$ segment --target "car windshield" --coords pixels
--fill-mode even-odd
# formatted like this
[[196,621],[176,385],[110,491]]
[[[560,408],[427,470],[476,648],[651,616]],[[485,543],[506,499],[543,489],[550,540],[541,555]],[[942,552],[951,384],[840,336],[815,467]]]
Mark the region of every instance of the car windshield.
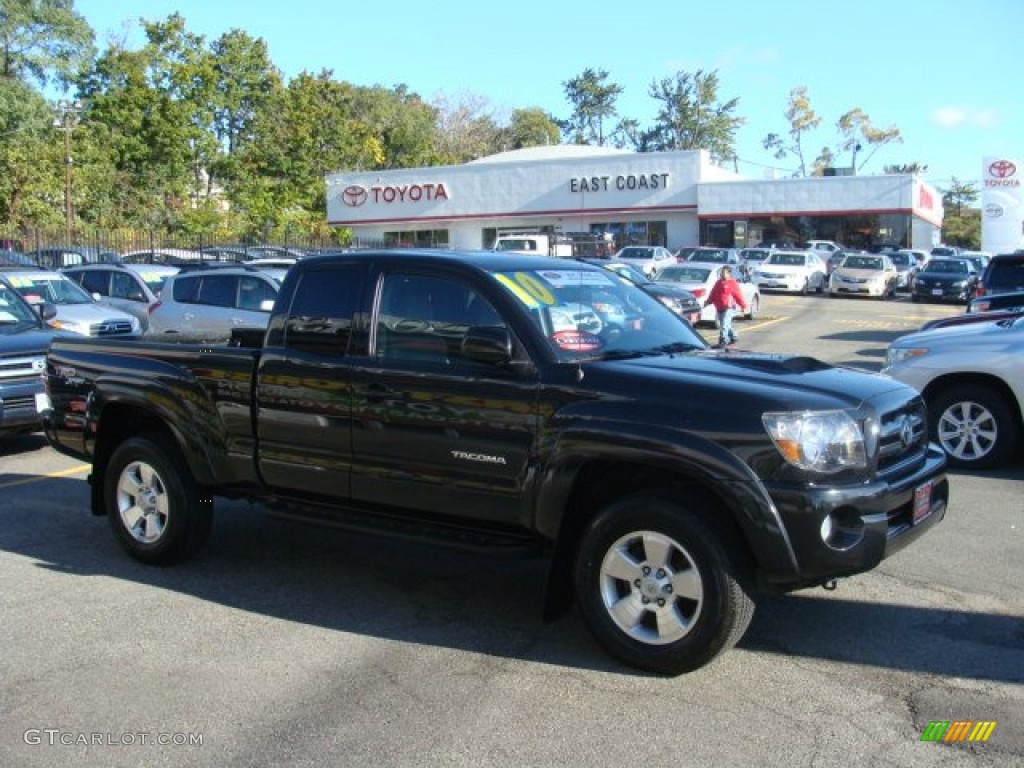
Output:
[[796,266],[804,266],[806,263],[806,256],[802,254],[779,253],[777,252],[772,254],[766,259],[764,263],[773,265]]
[[897,268],[911,266],[911,255],[906,253],[895,252],[888,255],[891,261]]
[[720,249],[700,249],[690,254],[687,260],[696,262],[719,263],[724,264],[728,262],[728,252]]
[[93,298],[75,283],[60,275],[56,274],[27,275],[23,274],[10,276],[9,281],[13,288],[30,303],[50,302],[61,305],[94,303]]
[[614,263],[607,266],[608,269],[638,285],[645,285],[652,282],[644,273],[629,264],[619,263]]
[[866,270],[883,270],[883,265],[882,260],[878,258],[855,256],[848,256],[842,263],[842,267],[847,269]]
[[652,258],[654,255],[654,249],[650,247],[625,247],[620,251],[619,256],[623,258],[646,259]]
[[657,300],[639,288],[598,268],[587,269],[556,268],[493,273],[494,279],[527,310],[532,321],[544,336],[553,352],[562,360],[599,359],[614,359],[706,349],[707,345],[691,326]]
[[12,290],[0,282],[0,333],[13,333],[23,326],[34,326],[38,324],[38,319],[30,307]]
[[929,262],[926,267],[926,271],[930,273],[947,274],[965,274],[969,272],[969,268],[967,262],[961,260],[943,259],[937,259]]
[[659,272],[657,276],[658,282],[674,282],[697,283],[703,283],[707,281],[711,270],[707,268],[680,266],[669,266]]
[[742,258],[748,261],[763,260],[769,255],[770,251],[759,249],[746,249],[741,252]]

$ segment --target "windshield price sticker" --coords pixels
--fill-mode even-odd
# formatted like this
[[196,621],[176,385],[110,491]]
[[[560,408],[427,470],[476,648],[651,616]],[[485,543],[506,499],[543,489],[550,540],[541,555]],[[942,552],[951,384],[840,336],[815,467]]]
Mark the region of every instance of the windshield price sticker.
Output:
[[604,345],[603,340],[597,335],[584,331],[559,331],[552,335],[552,341],[561,349],[572,352],[593,352],[601,349]]
[[606,274],[588,271],[544,270],[536,273],[555,288],[573,287],[583,285],[590,285],[611,286],[615,284]]

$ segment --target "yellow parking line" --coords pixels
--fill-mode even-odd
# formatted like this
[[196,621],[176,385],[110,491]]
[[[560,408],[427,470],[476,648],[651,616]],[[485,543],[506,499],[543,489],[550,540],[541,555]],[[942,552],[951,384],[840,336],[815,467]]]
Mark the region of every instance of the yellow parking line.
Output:
[[90,465],[84,464],[68,469],[24,479],[0,484],[0,489],[39,481],[47,479],[56,478],[80,473],[91,469]]

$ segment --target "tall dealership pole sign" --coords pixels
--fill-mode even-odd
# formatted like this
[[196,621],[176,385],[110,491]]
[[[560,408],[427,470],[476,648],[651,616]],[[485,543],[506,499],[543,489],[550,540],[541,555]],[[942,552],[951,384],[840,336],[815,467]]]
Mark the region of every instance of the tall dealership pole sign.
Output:
[[1006,253],[1024,247],[1024,164],[1018,160],[1000,156],[984,157],[982,201],[982,249],[992,253]]

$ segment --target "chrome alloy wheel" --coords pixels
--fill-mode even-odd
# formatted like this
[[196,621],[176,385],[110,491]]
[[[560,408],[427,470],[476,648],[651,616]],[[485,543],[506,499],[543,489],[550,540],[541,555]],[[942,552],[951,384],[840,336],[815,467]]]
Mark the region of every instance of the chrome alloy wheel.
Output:
[[118,480],[116,495],[116,502],[120,517],[125,529],[135,541],[145,544],[152,544],[160,539],[167,526],[169,506],[169,493],[163,480],[151,464],[141,461],[134,461],[124,467]]
[[940,416],[937,428],[937,437],[944,450],[954,458],[964,461],[974,461],[985,456],[994,449],[998,436],[998,425],[995,417],[982,403],[967,401],[952,403]]
[[637,531],[621,537],[605,554],[600,571],[602,601],[612,621],[631,638],[646,644],[661,645],[672,643],[687,635],[693,628],[699,617],[704,600],[704,589],[694,558],[672,538],[653,531]]

